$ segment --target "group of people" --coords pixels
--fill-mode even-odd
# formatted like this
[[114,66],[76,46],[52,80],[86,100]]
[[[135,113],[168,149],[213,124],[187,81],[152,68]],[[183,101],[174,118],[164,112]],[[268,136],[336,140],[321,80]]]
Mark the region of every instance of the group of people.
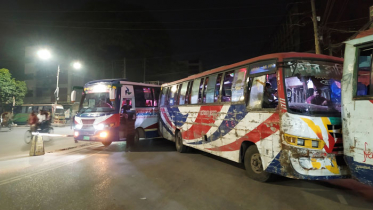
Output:
[[50,126],[50,112],[48,112],[44,110],[40,110],[38,114],[36,115],[34,111],[31,112],[29,117],[28,122],[30,126],[30,130],[32,131],[36,131],[37,128],[39,128],[43,129],[49,126]]

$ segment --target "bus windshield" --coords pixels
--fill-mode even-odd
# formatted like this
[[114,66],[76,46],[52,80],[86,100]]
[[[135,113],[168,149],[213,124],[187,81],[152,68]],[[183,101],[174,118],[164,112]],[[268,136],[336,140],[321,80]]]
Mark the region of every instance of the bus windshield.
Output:
[[285,60],[285,86],[289,112],[307,115],[340,115],[341,109],[341,82],[343,66],[339,63],[329,61],[311,60]]
[[82,110],[81,108],[80,113],[84,113],[101,112],[108,112],[115,111],[115,103],[111,102],[109,97],[109,93],[107,92],[97,92],[95,93],[90,93],[84,94],[82,97],[81,104]]

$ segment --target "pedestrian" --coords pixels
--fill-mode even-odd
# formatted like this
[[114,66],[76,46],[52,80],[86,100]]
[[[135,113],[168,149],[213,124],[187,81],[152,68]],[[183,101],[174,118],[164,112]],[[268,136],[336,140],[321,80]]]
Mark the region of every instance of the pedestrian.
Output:
[[38,119],[34,111],[32,111],[29,116],[28,123],[29,123],[31,132],[37,131],[36,130],[38,121]]

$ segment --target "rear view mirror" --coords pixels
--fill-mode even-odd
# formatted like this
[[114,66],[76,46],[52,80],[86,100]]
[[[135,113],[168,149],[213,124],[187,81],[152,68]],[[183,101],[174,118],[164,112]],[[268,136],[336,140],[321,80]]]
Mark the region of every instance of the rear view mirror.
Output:
[[71,93],[71,102],[74,103],[76,99],[76,92],[74,89]]

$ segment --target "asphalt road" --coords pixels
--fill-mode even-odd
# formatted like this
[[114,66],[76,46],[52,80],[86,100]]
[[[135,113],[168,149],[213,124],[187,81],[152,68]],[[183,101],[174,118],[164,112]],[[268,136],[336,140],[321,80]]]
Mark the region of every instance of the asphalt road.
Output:
[[[247,178],[243,169],[238,164],[197,151],[185,154],[176,153],[173,143],[162,139],[142,140],[138,148],[128,148],[125,142],[114,143],[108,147],[103,147],[100,143],[96,143],[74,148],[47,153],[43,156],[23,156],[0,159],[0,209],[154,209],[231,209],[303,209],[326,209],[330,210],[353,209],[373,209],[373,189],[362,185],[352,180],[340,180],[327,182],[315,181],[294,180],[282,178],[272,183],[260,183]],[[60,141],[68,141],[68,137],[56,140],[55,145]],[[6,150],[0,145],[1,152]],[[14,142],[23,141],[14,138]],[[4,142],[1,136],[1,144]]]

